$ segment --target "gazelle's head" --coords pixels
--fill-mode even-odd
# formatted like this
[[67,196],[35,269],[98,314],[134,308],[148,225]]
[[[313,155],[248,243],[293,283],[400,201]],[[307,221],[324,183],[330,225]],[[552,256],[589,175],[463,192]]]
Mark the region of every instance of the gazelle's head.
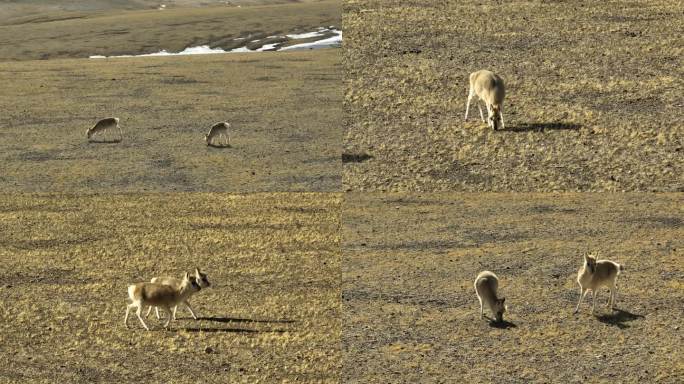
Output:
[[501,126],[502,125],[501,112],[500,106],[496,105],[492,105],[492,112],[488,117],[488,125],[490,125],[494,130],[498,130]]
[[87,129],[86,134],[87,138],[90,139],[93,133],[91,129]]
[[209,147],[210,143],[210,136],[209,134],[205,134],[204,138],[206,142],[206,143]]
[[192,293],[199,291],[201,288],[199,284],[194,277],[190,277],[187,271],[184,275],[183,279],[180,286],[180,290],[181,294],[185,294]]
[[494,304],[494,308],[495,318],[496,322],[500,322],[503,321],[503,316],[504,312],[506,312],[507,308],[505,304],[505,298],[501,298],[496,300]]
[[198,283],[201,288],[206,288],[212,285],[211,284],[210,282],[209,282],[206,274],[200,272],[198,268],[195,268],[195,279]]
[[597,255],[593,253],[585,253],[584,258],[585,263],[585,267],[589,272],[593,274],[595,272],[596,268],[597,259]]

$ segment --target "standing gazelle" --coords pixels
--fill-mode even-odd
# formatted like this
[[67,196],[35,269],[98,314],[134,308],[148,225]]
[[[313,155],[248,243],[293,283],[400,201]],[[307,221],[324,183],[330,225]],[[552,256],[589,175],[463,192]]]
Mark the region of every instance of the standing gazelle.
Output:
[[[197,282],[199,286],[198,292],[203,288],[211,287],[211,285],[205,273],[200,272],[198,268],[195,268],[195,275],[190,277],[191,280]],[[168,285],[177,288],[182,284],[182,280],[170,277],[153,277],[150,282],[153,283]],[[189,303],[189,299],[194,293],[189,294],[182,303],[190,312],[193,318],[197,321],[197,317]],[[174,306],[172,318],[176,321],[176,314],[178,306]],[[156,318],[160,320],[159,309],[155,307]],[[154,307],[150,306],[145,317],[149,317],[151,310]]]
[[[503,79],[499,76],[488,70],[480,70],[470,74],[469,79],[470,85],[466,108],[465,119],[467,122],[469,111],[469,106],[472,98],[477,95],[480,100],[485,102],[488,112],[487,124],[495,130],[499,127],[504,128],[503,113],[503,104],[505,96],[505,87]],[[485,122],[480,103],[477,102],[482,121]]]
[[106,118],[99,121],[92,127],[87,130],[86,134],[89,141],[96,134],[102,133],[106,141],[106,133],[108,129],[113,128],[118,128],[120,135],[120,140],[123,140],[123,137],[121,128],[119,125],[119,119],[114,117]]
[[167,328],[172,319],[172,314],[171,307],[174,307],[183,302],[192,294],[200,290],[200,286],[194,279],[190,279],[189,275],[186,272],[180,286],[176,287],[168,285],[146,282],[134,284],[128,286],[128,293],[131,303],[127,307],[124,322],[125,326],[128,327],[127,319],[128,321],[129,312],[132,308],[136,308],[136,314],[145,329],[149,331],[149,328],[143,319],[141,315],[144,306],[150,306],[161,307],[167,314],[167,320],[163,328]]
[[610,290],[610,296],[608,301],[608,305],[612,310],[615,304],[615,300],[617,293],[617,278],[620,272],[624,271],[624,266],[615,262],[608,260],[596,260],[599,258],[594,254],[584,254],[584,264],[578,272],[577,280],[580,286],[580,297],[574,313],[579,312],[579,306],[590,289],[592,292],[592,315],[594,312],[598,289],[605,286]]
[[486,304],[491,310],[495,317],[495,321],[499,322],[503,321],[503,314],[507,309],[505,303],[505,298],[500,298],[497,296],[498,284],[498,277],[493,273],[489,271],[482,271],[476,278],[474,285],[478,299],[480,303],[481,309],[480,308],[481,317],[484,317],[484,305]]
[[208,146],[213,145],[214,138],[223,137],[224,139],[224,145],[230,145],[230,138],[228,132],[229,127],[230,129],[230,124],[226,122],[220,122],[213,125],[210,129],[209,133],[205,135],[205,140]]

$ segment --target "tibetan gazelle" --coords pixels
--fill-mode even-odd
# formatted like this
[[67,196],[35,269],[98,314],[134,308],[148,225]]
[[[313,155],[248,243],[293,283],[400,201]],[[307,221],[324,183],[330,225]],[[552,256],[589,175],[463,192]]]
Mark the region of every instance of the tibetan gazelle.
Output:
[[205,136],[205,140],[208,146],[213,145],[214,139],[217,138],[223,137],[224,141],[223,145],[230,146],[230,139],[229,132],[230,124],[226,122],[217,123],[211,127],[209,132]]
[[[168,285],[177,288],[182,284],[182,280],[169,277],[155,277],[151,279],[151,283],[154,283]],[[198,283],[200,289],[211,286],[206,274],[200,272],[198,268],[195,268],[195,275],[190,277],[190,279]],[[197,292],[193,292],[188,295],[182,303],[190,312],[194,320],[197,320],[197,316],[189,304],[190,297]],[[176,314],[178,307],[174,305],[172,318],[176,321]],[[160,317],[158,307],[155,307],[155,313],[158,320]],[[149,317],[152,307],[151,305],[146,313],[146,317]]]
[[87,130],[86,133],[87,139],[90,140],[96,134],[102,133],[106,141],[106,132],[111,128],[118,128],[120,136],[120,142],[123,138],[121,127],[119,125],[119,119],[114,117],[110,118],[106,118],[99,121],[92,127]]
[[128,286],[128,293],[131,303],[127,306],[124,324],[128,329],[128,316],[131,308],[136,308],[136,314],[145,329],[149,331],[149,328],[143,319],[141,315],[144,306],[150,306],[161,307],[167,314],[167,320],[163,328],[167,328],[172,319],[172,314],[171,307],[176,306],[186,300],[192,294],[200,290],[200,286],[194,279],[190,279],[188,273],[185,273],[184,277],[179,287],[175,287],[168,285],[146,282],[134,284]]
[[[505,87],[503,79],[499,76],[488,70],[480,70],[470,74],[469,81],[470,85],[466,108],[465,119],[467,122],[469,111],[469,106],[473,97],[477,96],[481,100],[485,102],[488,112],[487,125],[498,131],[498,127],[504,128],[503,113],[503,104],[505,96]],[[485,122],[480,103],[477,102],[482,121]]]
[[507,309],[505,303],[505,298],[497,298],[498,282],[498,277],[493,273],[489,271],[484,271],[479,273],[474,284],[475,289],[481,308],[480,312],[482,317],[484,317],[484,305],[486,304],[490,309],[495,317],[495,321],[499,322],[503,321],[503,314]]
[[610,296],[607,305],[612,309],[614,308],[617,292],[617,278],[620,272],[624,271],[624,266],[615,262],[608,260],[598,260],[597,254],[584,254],[584,263],[582,267],[578,272],[577,280],[580,286],[580,297],[574,313],[579,312],[579,306],[590,289],[592,292],[592,315],[594,312],[598,289],[602,287],[607,287],[610,291]]

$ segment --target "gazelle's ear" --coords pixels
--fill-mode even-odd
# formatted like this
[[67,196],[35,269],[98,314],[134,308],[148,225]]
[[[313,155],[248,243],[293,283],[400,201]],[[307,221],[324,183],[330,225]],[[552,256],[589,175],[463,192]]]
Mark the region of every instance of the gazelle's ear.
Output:
[[184,277],[185,280],[189,280],[189,275],[186,271]]
[[200,272],[198,268],[195,268],[195,274],[198,276],[200,276]]

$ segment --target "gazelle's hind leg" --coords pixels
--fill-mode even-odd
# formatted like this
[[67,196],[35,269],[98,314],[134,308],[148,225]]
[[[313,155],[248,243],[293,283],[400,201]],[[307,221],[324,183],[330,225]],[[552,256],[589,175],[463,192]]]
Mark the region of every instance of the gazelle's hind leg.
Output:
[[467,99],[466,109],[465,116],[464,120],[467,121],[469,112],[469,106],[473,97],[474,97],[474,90],[472,86],[471,85]]
[[481,106],[481,104],[478,100],[478,107],[481,117],[482,122],[485,122],[485,120]]
[[165,324],[164,323],[164,328],[168,328],[169,325],[173,317],[173,315],[171,309],[167,306],[163,306],[165,307],[162,307],[167,316],[167,320]]
[[[137,305],[136,314],[137,316],[144,328],[148,331],[150,330],[149,328],[143,319],[141,315],[142,311],[142,305],[140,304]],[[135,304],[130,304],[133,305]]]
[[124,324],[126,328],[129,328],[127,322],[129,314],[131,307],[134,304],[128,304],[127,307],[125,316],[124,320]]
[[479,295],[477,296],[480,304],[480,312],[481,318],[484,318],[483,305],[483,303],[481,298]]
[[117,125],[120,135],[120,141],[124,140],[123,139],[122,129],[121,126]]
[[145,318],[149,318],[149,316],[152,310],[152,306],[148,306],[148,309],[146,313]]

